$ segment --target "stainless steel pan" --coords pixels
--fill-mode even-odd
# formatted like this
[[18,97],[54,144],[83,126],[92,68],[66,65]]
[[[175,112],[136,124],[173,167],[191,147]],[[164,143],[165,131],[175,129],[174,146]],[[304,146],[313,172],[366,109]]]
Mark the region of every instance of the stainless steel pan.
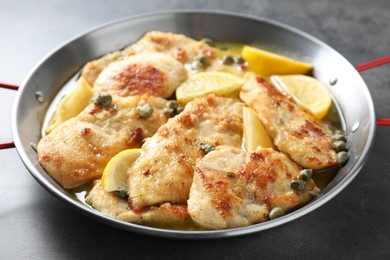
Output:
[[[376,124],[373,102],[366,85],[355,68],[339,53],[321,41],[297,29],[266,19],[219,12],[170,12],[145,15],[117,21],[90,31],[67,42],[46,57],[34,68],[21,85],[14,105],[12,122],[14,143],[22,160],[35,179],[51,193],[80,212],[94,219],[125,230],[152,235],[181,238],[212,238],[232,236],[262,231],[291,221],[312,211],[327,202],[348,185],[361,169],[365,163],[373,143]],[[348,135],[349,151],[349,161],[338,173],[325,189],[319,198],[297,210],[277,219],[247,227],[213,231],[177,231],[146,227],[113,219],[82,204],[53,180],[44,170],[38,162],[37,155],[31,144],[37,144],[41,136],[41,127],[46,112],[53,99],[67,81],[78,72],[85,63],[111,51],[119,49],[137,40],[146,32],[152,30],[158,30],[184,34],[196,38],[210,36],[218,40],[250,44],[293,57],[301,59],[314,65],[314,76],[329,86],[334,100],[344,119],[344,128]]]

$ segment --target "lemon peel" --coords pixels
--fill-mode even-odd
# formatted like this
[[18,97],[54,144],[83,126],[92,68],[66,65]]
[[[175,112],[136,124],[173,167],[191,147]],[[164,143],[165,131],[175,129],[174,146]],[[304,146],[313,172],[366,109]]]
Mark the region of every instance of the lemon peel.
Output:
[[310,64],[295,60],[278,54],[253,47],[249,46],[244,46],[242,52],[242,57],[246,60],[248,64],[248,68],[258,74],[265,76],[269,76],[275,74],[300,74],[305,73],[309,71],[313,68]]
[[84,77],[81,77],[77,80],[75,88],[64,97],[59,103],[56,110],[53,114],[49,122],[45,132],[48,134],[54,129],[61,124],[69,119],[74,117],[78,115],[91,101],[93,93],[92,89]]
[[121,190],[127,190],[127,172],[128,170],[141,154],[141,149],[135,148],[133,149],[128,149],[120,152],[113,157],[108,163],[105,168],[101,179],[101,183],[104,190],[108,192],[116,191]]
[[256,150],[256,148],[260,146],[264,148],[274,148],[272,141],[260,120],[258,117],[256,112],[251,108],[247,107],[243,107],[243,118],[244,140],[244,147],[246,151],[251,152]]
[[207,95],[213,93],[220,96],[226,96],[233,93],[241,88],[244,82],[241,78],[230,73],[218,71],[211,71],[209,72],[200,72],[192,75],[177,88],[176,93],[176,97],[178,102],[182,103],[186,103],[198,97],[202,97]]
[[326,116],[331,106],[332,101],[330,92],[328,88],[323,83],[312,77],[304,75],[275,75],[271,76],[271,80],[276,87],[283,92],[290,96],[300,105],[311,112],[316,118],[320,120]]

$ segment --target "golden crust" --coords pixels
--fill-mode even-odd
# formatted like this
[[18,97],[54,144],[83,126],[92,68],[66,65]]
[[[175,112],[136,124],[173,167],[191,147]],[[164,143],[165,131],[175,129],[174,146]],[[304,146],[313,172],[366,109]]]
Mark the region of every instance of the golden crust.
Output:
[[141,95],[145,94],[166,98],[171,97],[178,85],[187,78],[187,72],[182,64],[170,56],[159,53],[146,53],[131,56],[119,61],[114,62],[102,71],[96,80],[93,88],[95,93],[108,93],[112,95],[123,96]]
[[253,108],[258,114],[259,118],[262,122],[277,148],[288,155],[296,162],[305,168],[320,169],[336,165],[336,153],[332,147],[332,141],[331,132],[327,126],[320,121],[315,119],[310,113],[304,110],[292,100],[283,95],[264,79],[259,77],[251,77],[244,85],[240,94],[240,98],[249,106]]
[[298,179],[301,168],[285,155],[270,148],[258,148],[255,152],[247,153],[235,147],[222,146],[215,151],[208,154],[196,164],[194,179],[188,202],[188,209],[192,219],[197,223],[211,229],[231,228],[249,225],[267,220],[270,210],[275,207],[279,207],[286,211],[290,210],[312,199],[309,193],[315,186],[312,180],[306,183],[305,190],[297,192],[290,187],[290,181]]
[[106,55],[96,60],[87,63],[84,67],[82,72],[82,76],[87,79],[88,83],[92,86],[99,75],[107,66],[113,62],[135,54],[146,53],[163,53],[172,57],[183,64],[192,61],[197,55],[205,55],[210,58],[214,58],[217,56],[218,50],[200,41],[197,41],[181,34],[177,34],[166,32],[152,31],[147,33],[135,43],[129,46],[122,51],[117,51]]
[[109,216],[128,222],[154,226],[181,227],[188,227],[193,224],[187,210],[187,205],[173,205],[169,203],[165,203],[158,207],[151,207],[139,212],[136,212],[130,209],[126,200],[117,196],[112,192],[106,192],[102,187],[100,181],[96,181],[92,189],[85,200],[95,209]]
[[[41,139],[37,148],[40,163],[51,176],[65,188],[71,188],[100,177],[108,161],[117,153],[128,148],[139,147],[143,138],[151,136],[157,131],[158,127],[167,121],[168,117],[164,114],[162,110],[166,105],[167,101],[161,98],[144,96],[135,96],[131,97],[114,97],[112,105],[109,109],[93,104],[90,105],[76,117],[69,120],[60,125],[49,134]],[[136,107],[148,103],[154,107],[154,111],[151,117],[145,119],[138,116],[136,112]],[[118,109],[113,109],[115,104]]]
[[204,152],[199,148],[201,142],[216,146],[226,144],[240,147],[242,138],[242,103],[237,100],[210,95],[204,98],[197,99],[187,105],[183,112],[170,120],[164,125],[160,127],[157,133],[146,141],[142,148],[141,155],[129,171],[128,187],[129,203],[133,209],[139,210],[145,207],[161,204],[165,202],[185,204],[188,198],[193,176],[193,166],[204,156]]

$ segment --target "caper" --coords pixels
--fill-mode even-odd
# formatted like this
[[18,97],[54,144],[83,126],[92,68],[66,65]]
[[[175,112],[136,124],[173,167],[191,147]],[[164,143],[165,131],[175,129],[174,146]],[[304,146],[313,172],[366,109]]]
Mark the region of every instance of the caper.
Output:
[[274,207],[274,209],[273,207],[269,214],[269,218],[271,219],[274,219],[282,216],[286,213],[285,212],[282,208],[278,207]]
[[335,141],[342,141],[346,142],[346,138],[345,134],[342,133],[338,131],[332,136],[332,139]]
[[164,114],[170,116],[168,117],[173,117],[175,114],[175,109],[168,107],[164,108],[163,107],[163,112]]
[[146,104],[142,106],[137,106],[136,109],[137,114],[141,117],[144,118],[146,118],[152,115],[153,111],[153,107],[149,104]]
[[115,193],[118,197],[125,198],[128,196],[127,191],[125,190],[119,190],[115,191]]
[[194,70],[199,71],[204,69],[204,65],[198,60],[194,60],[191,65],[191,69]]
[[112,99],[111,95],[107,94],[104,94],[100,97],[102,98],[101,101],[102,106],[106,107],[110,105],[112,101]]
[[94,97],[92,100],[93,103],[97,105],[104,106],[102,107],[107,107],[111,104],[112,100],[112,99],[111,95],[107,94],[99,94],[99,95]]
[[207,154],[208,153],[214,150],[215,150],[215,146],[210,144],[200,143],[200,149]]
[[215,44],[214,40],[210,38],[209,38],[205,37],[207,38],[202,38],[201,41],[209,45],[210,46],[214,46]]
[[172,100],[168,102],[167,101],[166,108],[163,108],[163,113],[171,117],[172,117],[182,112],[183,110],[183,108],[179,107],[179,105],[177,101],[176,100]]
[[299,179],[307,182],[308,181],[310,180],[313,173],[313,169],[305,169],[301,170],[301,171],[299,175]]
[[302,191],[305,187],[305,183],[301,180],[293,180],[290,182],[290,186],[292,189]]
[[184,108],[180,107],[179,106],[176,110],[176,114],[181,114],[179,113],[183,112]]
[[346,143],[343,141],[337,141],[333,142],[333,147],[336,152],[345,151],[346,151]]
[[233,57],[229,55],[225,55],[222,59],[222,63],[225,65],[230,65],[234,63],[234,61]]
[[200,56],[199,56],[195,59],[199,60],[199,62],[204,66],[202,67],[206,67],[210,65],[210,61],[208,57],[204,55]]
[[174,109],[177,109],[178,107],[178,102],[176,100],[172,100],[167,103],[167,107]]
[[310,194],[314,197],[318,197],[319,196],[321,191],[318,187],[314,187],[312,191],[309,191],[309,195]]
[[341,151],[339,152],[338,152],[336,156],[336,161],[337,159],[338,164],[343,165],[345,164],[348,159],[348,155],[346,151]]
[[241,56],[235,56],[234,58],[234,62],[238,64],[242,64],[246,62],[245,61],[243,57]]

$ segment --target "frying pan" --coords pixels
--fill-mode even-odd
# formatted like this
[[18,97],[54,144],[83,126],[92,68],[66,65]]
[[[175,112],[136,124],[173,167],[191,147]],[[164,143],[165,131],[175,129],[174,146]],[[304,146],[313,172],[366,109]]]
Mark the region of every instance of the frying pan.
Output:
[[[213,238],[233,236],[262,231],[294,220],[314,210],[330,200],[349,184],[365,164],[373,143],[376,121],[372,99],[366,85],[355,68],[339,53],[321,41],[299,30],[267,19],[223,12],[210,12],[180,11],[149,14],[120,20],[97,28],[70,40],[45,57],[31,72],[20,86],[14,105],[12,123],[14,144],[23,162],[34,178],[51,193],[80,212],[98,221],[129,231],[151,235],[179,238]],[[343,119],[343,127],[348,136],[349,160],[322,192],[321,196],[308,204],[286,215],[276,219],[250,226],[225,230],[207,231],[183,231],[154,228],[124,222],[114,219],[84,205],[54,181],[39,164],[34,146],[41,137],[42,122],[51,103],[66,82],[76,74],[86,62],[98,58],[104,54],[121,48],[137,40],[145,33],[152,30],[168,31],[175,33],[181,33],[194,38],[210,37],[223,41],[249,44],[305,61],[314,65],[313,75],[328,86],[332,94],[333,100]],[[12,143],[3,144],[3,148],[12,146]]]

